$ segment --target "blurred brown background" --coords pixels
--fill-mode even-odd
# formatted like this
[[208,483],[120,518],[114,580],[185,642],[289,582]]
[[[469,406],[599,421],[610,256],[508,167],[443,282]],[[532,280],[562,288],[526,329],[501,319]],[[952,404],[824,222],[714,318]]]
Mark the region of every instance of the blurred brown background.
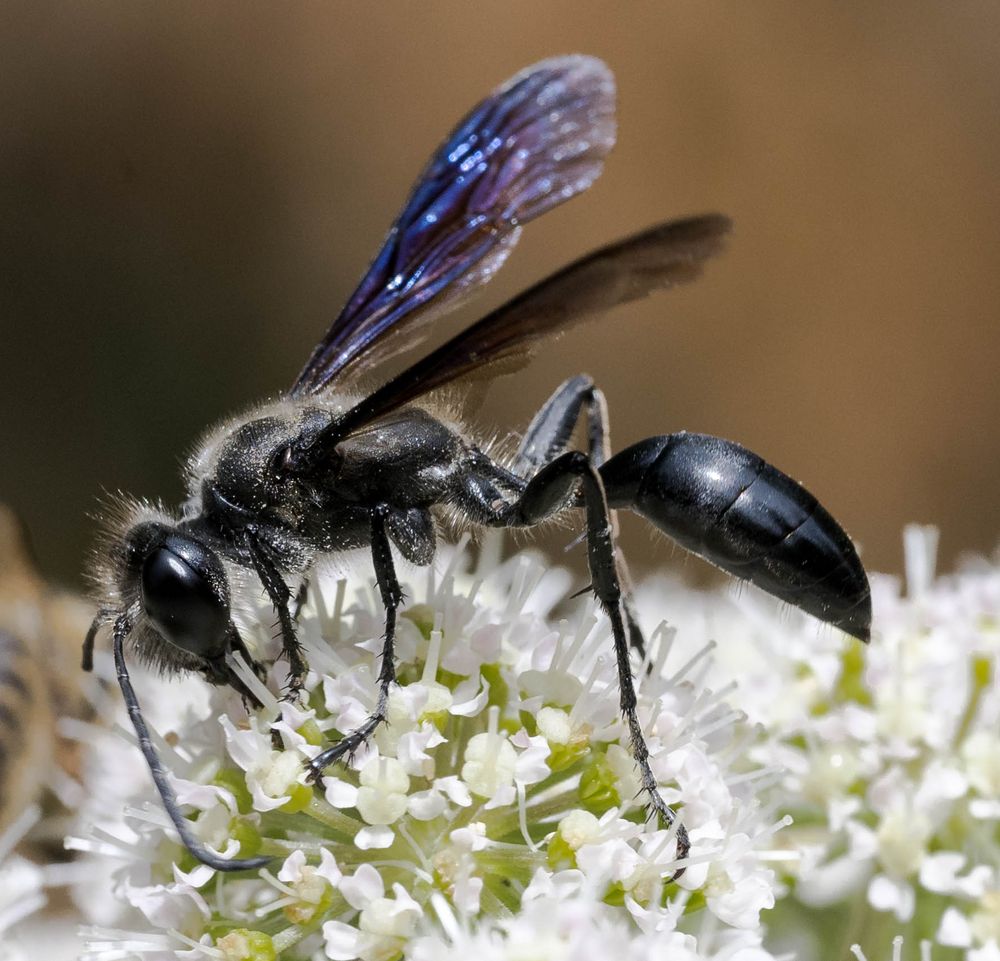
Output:
[[[965,549],[990,550],[998,540],[1000,281],[1000,3],[844,0],[813,2],[501,3],[66,3],[8,0],[0,9],[0,492],[27,519],[43,569],[68,582],[79,577],[101,486],[177,500],[179,457],[213,419],[287,386],[367,263],[429,151],[472,102],[518,69],[551,54],[582,50],[606,58],[620,82],[620,145],[593,191],[531,226],[509,264],[476,307],[441,325],[441,336],[577,254],[664,217],[714,209],[733,215],[738,227],[729,252],[699,284],[618,313],[547,351],[529,370],[495,387],[481,416],[485,425],[521,426],[562,377],[586,369],[609,394],[616,448],[650,434],[688,427],[739,439],[809,485],[861,543],[871,568],[900,569],[899,529],[911,519],[941,524],[946,563]],[[637,567],[671,558],[631,523],[624,534]]]

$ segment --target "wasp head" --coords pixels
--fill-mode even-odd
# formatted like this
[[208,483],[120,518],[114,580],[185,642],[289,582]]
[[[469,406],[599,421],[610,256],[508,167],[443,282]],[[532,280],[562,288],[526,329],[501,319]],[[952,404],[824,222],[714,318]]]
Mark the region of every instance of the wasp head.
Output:
[[[204,844],[182,812],[168,772],[151,737],[131,680],[125,656],[126,642],[136,657],[162,672],[199,671],[212,683],[230,685],[248,701],[260,704],[231,666],[230,653],[237,651],[250,658],[230,616],[230,584],[225,565],[217,551],[185,521],[177,524],[148,505],[132,502],[121,511],[119,534],[106,540],[97,569],[102,586],[102,604],[84,642],[83,667],[91,670],[96,634],[102,625],[113,621],[113,652],[117,679],[142,752],[167,813],[186,847],[199,860],[219,870],[244,870],[260,868],[269,858],[225,859]],[[263,668],[250,662],[259,675]]]
[[211,683],[231,685],[246,696],[247,692],[226,661],[234,650],[249,656],[232,620],[230,578],[225,564],[208,537],[183,522],[179,523],[144,505],[129,505],[130,522],[119,528],[120,534],[108,538],[99,553],[100,610],[85,644],[83,665],[89,669],[96,630],[103,624],[125,614],[131,626],[128,646],[139,661],[164,674],[198,671]]

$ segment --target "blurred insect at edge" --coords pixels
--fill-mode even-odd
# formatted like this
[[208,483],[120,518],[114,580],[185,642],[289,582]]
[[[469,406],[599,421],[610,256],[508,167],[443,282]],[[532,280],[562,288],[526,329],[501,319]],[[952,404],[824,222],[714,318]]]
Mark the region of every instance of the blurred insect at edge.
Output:
[[[110,624],[119,684],[156,786],[184,844],[198,859],[222,871],[256,868],[268,858],[224,859],[200,843],[183,817],[129,681],[124,650],[166,672],[192,671],[256,700],[232,664],[239,654],[263,677],[266,667],[246,645],[232,617],[233,595],[248,578],[269,597],[279,623],[291,698],[301,690],[306,669],[292,611],[294,593],[320,558],[349,548],[369,547],[386,617],[375,711],[360,725],[310,762],[314,780],[333,762],[351,757],[383,721],[394,674],[394,631],[401,598],[392,549],[419,566],[432,562],[439,525],[448,520],[489,527],[531,527],[565,512],[583,512],[593,590],[612,625],[622,712],[649,806],[668,825],[677,817],[661,798],[637,716],[629,650],[644,648],[613,537],[615,508],[634,510],[678,543],[716,565],[864,641],[869,635],[870,603],[867,578],[849,537],[806,490],[744,447],[719,438],[683,432],[646,439],[610,458],[604,395],[587,376],[573,376],[558,388],[528,426],[516,456],[503,462],[449,417],[435,413],[426,396],[482,368],[495,377],[520,367],[542,340],[606,310],[694,278],[722,246],[730,221],[716,214],[663,223],[585,256],[535,285],[367,394],[357,384],[387,358],[420,342],[435,319],[491,278],[512,250],[524,224],[591,186],[615,140],[615,83],[607,66],[589,56],[570,56],[546,60],[521,72],[473,108],[431,158],[368,271],[286,395],[209,432],[187,467],[188,499],[177,517],[140,501],[122,505],[119,524],[107,536],[98,561],[99,609],[86,640],[83,665],[89,668],[97,631]],[[587,450],[570,449],[574,427],[584,420]],[[687,832],[677,822],[677,856],[688,853]]]
[[42,580],[31,560],[22,527],[9,508],[0,503],[0,834],[18,820],[30,805],[39,804],[43,820],[33,828],[29,840],[46,859],[63,857],[61,823],[73,806],[72,794],[80,791],[80,743],[61,734],[57,723],[62,716],[82,721],[95,721],[93,702],[96,694],[85,691],[84,678],[77,669],[79,635],[89,619],[87,603],[79,596],[53,588]]

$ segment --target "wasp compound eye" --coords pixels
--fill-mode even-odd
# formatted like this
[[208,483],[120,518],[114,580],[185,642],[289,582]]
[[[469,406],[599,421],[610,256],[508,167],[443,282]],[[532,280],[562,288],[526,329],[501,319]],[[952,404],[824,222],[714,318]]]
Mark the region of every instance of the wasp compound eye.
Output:
[[163,546],[154,550],[143,562],[141,581],[142,606],[147,616],[162,636],[173,645],[198,657],[213,659],[225,654],[227,629],[229,624],[229,606],[210,576],[198,569],[169,547]]

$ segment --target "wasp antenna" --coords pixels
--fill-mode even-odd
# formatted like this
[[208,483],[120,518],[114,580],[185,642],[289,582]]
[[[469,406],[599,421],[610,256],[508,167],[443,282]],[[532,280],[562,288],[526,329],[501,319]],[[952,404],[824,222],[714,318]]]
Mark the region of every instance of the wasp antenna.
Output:
[[90,673],[93,669],[93,657],[97,632],[103,624],[102,615],[98,613],[87,632],[83,645],[81,663],[82,671]]
[[97,634],[105,624],[113,622],[118,615],[117,609],[103,607],[98,609],[85,637],[83,645],[81,663],[82,670],[89,673],[93,671],[93,659]]
[[131,721],[136,733],[139,746],[144,756],[165,809],[185,846],[197,860],[219,871],[233,871],[257,869],[269,863],[272,859],[267,856],[247,859],[225,859],[209,850],[191,831],[192,822],[182,815],[176,796],[169,782],[168,771],[156,751],[151,739],[136,695],[131,683],[124,657],[124,641],[132,627],[127,616],[123,614],[115,621],[113,647],[117,677]]

